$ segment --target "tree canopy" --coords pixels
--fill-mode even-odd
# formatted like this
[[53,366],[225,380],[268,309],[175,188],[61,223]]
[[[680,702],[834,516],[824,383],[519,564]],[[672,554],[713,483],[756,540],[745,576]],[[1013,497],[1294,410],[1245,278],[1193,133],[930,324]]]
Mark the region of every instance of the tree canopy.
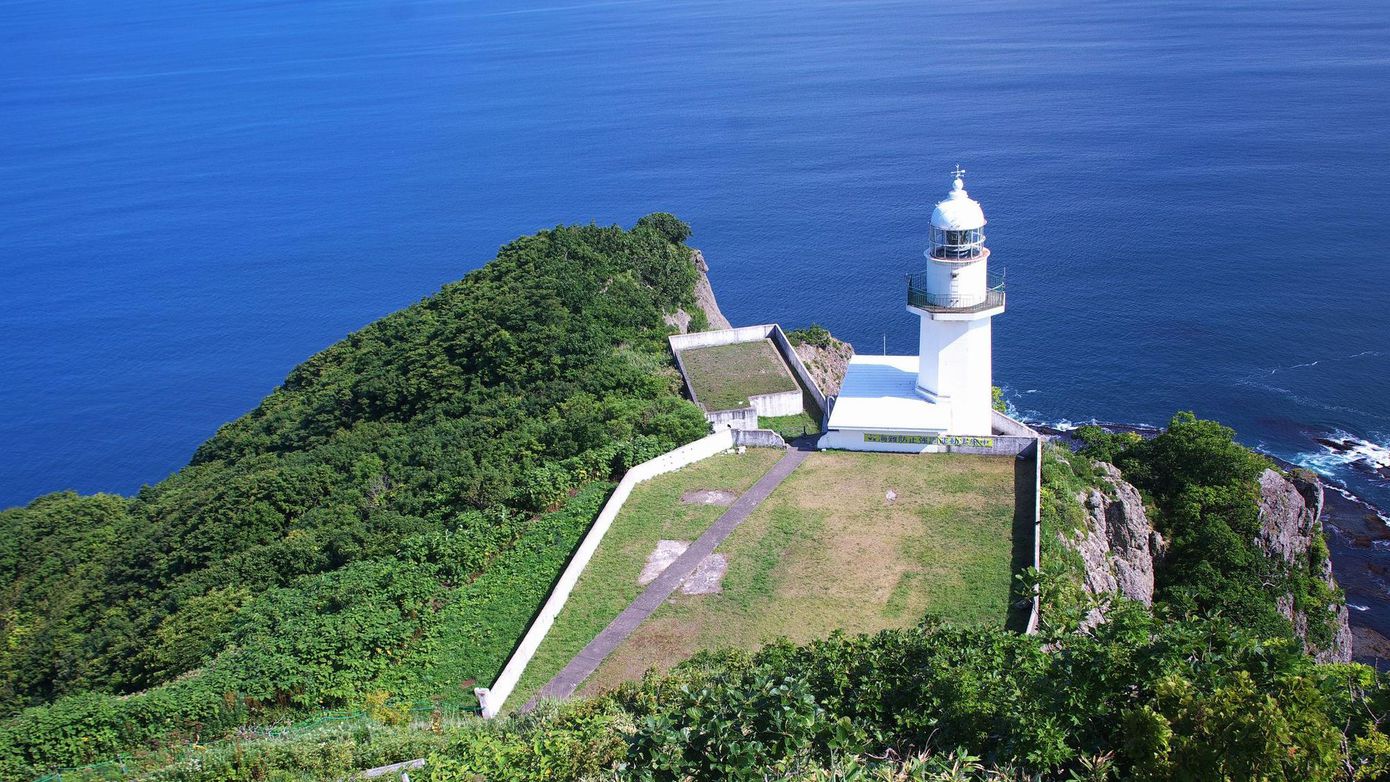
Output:
[[[630,465],[706,433],[702,413],[683,398],[665,343],[664,313],[694,306],[695,270],[684,223],[669,215],[651,215],[631,231],[595,225],[560,227],[512,241],[489,263],[431,297],[373,323],[304,362],[252,412],[226,425],[198,449],[189,466],[131,498],[57,493],[0,513],[0,707],[11,717],[0,731],[0,751],[71,762],[120,746],[117,738],[68,754],[45,728],[62,708],[100,721],[113,708],[125,720],[170,727],[225,696],[293,708],[341,705],[360,695],[393,662],[434,642],[438,613],[455,591],[487,579],[492,562],[538,528],[536,518],[565,504],[579,487],[619,475]],[[126,704],[101,698],[159,688],[181,677],[176,687],[207,686],[172,712],[161,711],[153,694],[138,696],[148,712],[132,717]],[[504,655],[516,638],[503,632],[488,641]],[[534,574],[541,585],[555,576],[549,571]]]

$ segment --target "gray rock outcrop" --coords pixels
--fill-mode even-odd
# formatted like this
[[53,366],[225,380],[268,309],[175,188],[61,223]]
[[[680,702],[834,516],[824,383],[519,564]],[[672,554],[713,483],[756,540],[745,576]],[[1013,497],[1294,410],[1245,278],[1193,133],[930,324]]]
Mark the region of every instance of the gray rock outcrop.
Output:
[[[1141,496],[1135,487],[1124,480],[1119,470],[1107,463],[1098,463],[1104,485],[1078,497],[1086,512],[1086,528],[1069,539],[1064,537],[1063,543],[1077,552],[1084,563],[1083,586],[1090,595],[1100,598],[1116,594],[1149,606],[1153,603],[1155,558],[1164,550],[1163,539],[1153,528],[1146,514]],[[1104,620],[1104,600],[1087,617],[1085,624],[1091,626]]]
[[[1103,622],[1107,596],[1119,595],[1152,606],[1154,594],[1155,562],[1161,562],[1167,545],[1147,517],[1141,495],[1111,464],[1099,463],[1102,486],[1077,496],[1086,513],[1086,528],[1068,537],[1059,533],[1062,543],[1077,552],[1084,563],[1083,585],[1087,593],[1098,598],[1098,606],[1085,618],[1084,627]],[[1315,536],[1322,535],[1323,486],[1316,476],[1301,471],[1288,478],[1271,469],[1260,475],[1259,517],[1261,526],[1255,543],[1264,553],[1291,568],[1309,568],[1332,589],[1338,588],[1324,546],[1314,546]],[[1310,617],[1296,607],[1292,594],[1276,597],[1277,608],[1291,621],[1307,652],[1320,662],[1350,661],[1352,652],[1352,634],[1344,601],[1332,606],[1333,639],[1324,649],[1307,641]]]
[[[729,329],[731,325],[718,306],[708,275],[709,267],[700,250],[694,248],[691,252],[691,260],[698,272],[694,293],[697,305],[704,313],[711,330]],[[674,327],[682,334],[688,333],[691,315],[681,308],[663,318],[668,325]]]
[[[1269,556],[1280,559],[1291,568],[1314,568],[1314,575],[1335,590],[1337,585],[1325,547],[1313,547],[1314,537],[1322,534],[1321,514],[1324,503],[1322,484],[1315,475],[1298,470],[1289,479],[1268,468],[1260,477],[1259,513],[1261,526],[1255,543]],[[1348,611],[1344,601],[1333,606],[1333,639],[1326,648],[1314,646],[1307,640],[1310,617],[1296,607],[1292,595],[1283,595],[1276,599],[1277,607],[1292,623],[1306,650],[1319,662],[1345,662],[1352,658],[1352,639]],[[1310,558],[1319,560],[1310,564]]]

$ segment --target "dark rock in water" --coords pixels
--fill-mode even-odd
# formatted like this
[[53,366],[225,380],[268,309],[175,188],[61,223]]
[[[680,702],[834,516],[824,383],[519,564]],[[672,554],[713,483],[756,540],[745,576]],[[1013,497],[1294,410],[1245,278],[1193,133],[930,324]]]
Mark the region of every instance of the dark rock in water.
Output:
[[1345,453],[1351,451],[1355,445],[1349,441],[1328,439],[1330,438],[1314,438],[1317,443],[1340,453]]

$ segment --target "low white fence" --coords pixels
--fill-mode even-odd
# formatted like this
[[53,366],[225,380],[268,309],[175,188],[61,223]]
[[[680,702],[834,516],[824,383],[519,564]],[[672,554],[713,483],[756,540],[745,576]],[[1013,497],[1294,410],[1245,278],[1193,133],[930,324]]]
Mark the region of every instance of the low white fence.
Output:
[[[1039,434],[1035,439],[1031,454],[1034,469],[1033,484],[1032,557],[1032,566],[1035,572],[1040,572],[1041,568],[1041,491],[1043,449],[1045,441]],[[1036,584],[1033,589],[1029,613],[1024,632],[1029,635],[1035,634],[1039,629],[1041,608],[1039,590]]]
[[589,562],[634,487],[639,483],[698,461],[733,447],[735,443],[733,431],[722,429],[708,436],[633,467],[624,475],[572,557],[545,603],[501,672],[490,688],[475,688],[483,717],[490,718],[498,713],[514,690],[524,671],[570,596],[580,575]]

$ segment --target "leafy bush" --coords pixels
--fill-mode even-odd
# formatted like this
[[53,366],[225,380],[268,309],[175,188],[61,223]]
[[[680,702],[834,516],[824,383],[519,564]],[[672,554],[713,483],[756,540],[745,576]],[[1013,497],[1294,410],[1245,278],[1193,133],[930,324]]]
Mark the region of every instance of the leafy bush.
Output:
[[664,676],[652,675],[600,699],[574,701],[553,711],[495,722],[464,733],[430,761],[427,779],[439,781],[601,777],[624,780],[766,779],[963,779],[1326,780],[1364,778],[1390,761],[1382,720],[1390,707],[1390,680],[1361,665],[1317,665],[1289,641],[1268,641],[1221,621],[1160,619],[1131,604],[1114,609],[1111,621],[1087,635],[1024,636],[995,629],[935,625],[868,636],[839,636],[799,647],[777,642],[754,654],[735,652],[699,656]]
[[830,346],[832,337],[828,329],[814,323],[804,329],[796,329],[786,332],[787,340],[794,346],[808,344],[816,347],[825,348]]

